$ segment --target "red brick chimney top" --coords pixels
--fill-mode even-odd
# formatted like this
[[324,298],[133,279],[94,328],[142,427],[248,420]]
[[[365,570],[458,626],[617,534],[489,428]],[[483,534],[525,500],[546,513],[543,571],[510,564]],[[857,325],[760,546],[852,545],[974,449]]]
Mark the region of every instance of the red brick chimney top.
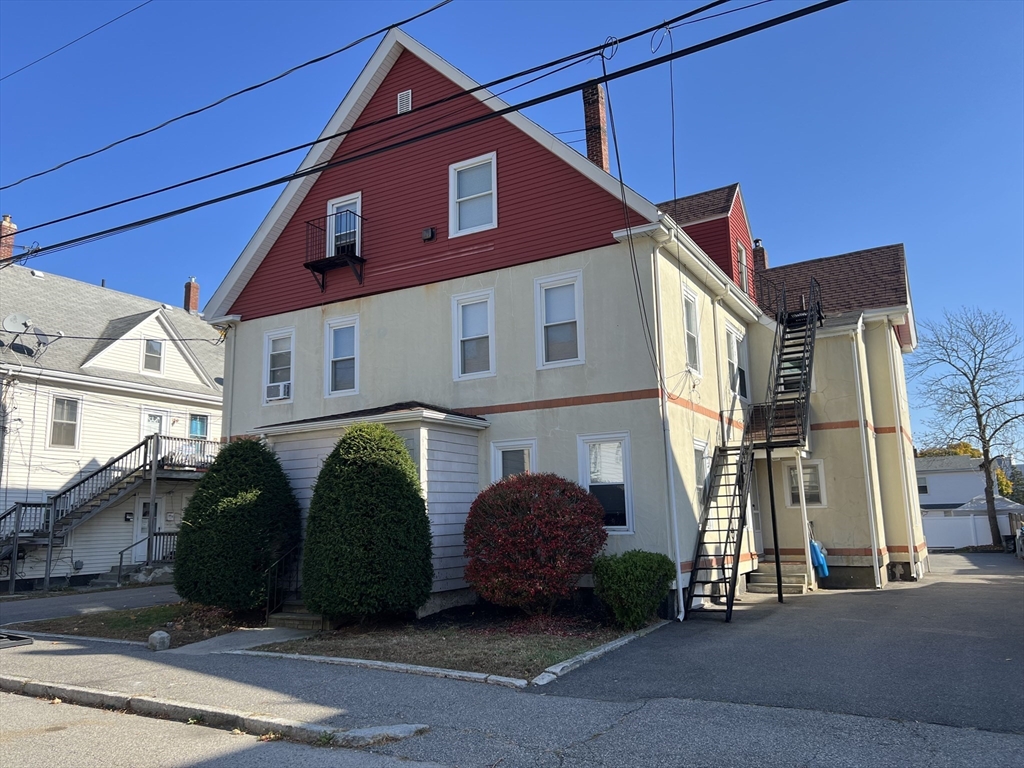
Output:
[[194,277],[190,277],[188,282],[185,283],[184,292],[184,309],[193,314],[198,314],[199,306],[199,286]]
[[586,142],[588,159],[606,172],[610,170],[607,128],[605,96],[604,90],[600,84],[594,84],[584,88],[582,92],[584,108]]
[[10,214],[3,214],[0,223],[0,264],[12,260],[13,254],[15,235],[18,226],[12,222]]

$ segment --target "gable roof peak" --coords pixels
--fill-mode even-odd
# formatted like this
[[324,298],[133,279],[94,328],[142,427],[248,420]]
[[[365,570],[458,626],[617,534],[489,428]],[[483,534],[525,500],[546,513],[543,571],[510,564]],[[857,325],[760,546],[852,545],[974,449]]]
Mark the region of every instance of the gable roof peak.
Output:
[[675,222],[681,226],[699,221],[728,215],[731,211],[740,188],[738,181],[725,186],[677,198],[657,204],[658,209],[668,214]]

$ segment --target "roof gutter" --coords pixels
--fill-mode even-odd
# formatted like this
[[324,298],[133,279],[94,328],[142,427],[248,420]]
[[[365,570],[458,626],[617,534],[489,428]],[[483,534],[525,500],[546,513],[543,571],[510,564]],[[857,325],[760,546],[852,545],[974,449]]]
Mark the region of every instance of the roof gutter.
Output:
[[50,381],[66,384],[82,384],[103,391],[123,394],[127,392],[138,394],[156,395],[163,399],[190,403],[199,402],[222,406],[223,396],[190,392],[112,379],[88,376],[58,371],[27,368],[14,368],[9,365],[0,363],[0,375],[24,376],[45,381]]

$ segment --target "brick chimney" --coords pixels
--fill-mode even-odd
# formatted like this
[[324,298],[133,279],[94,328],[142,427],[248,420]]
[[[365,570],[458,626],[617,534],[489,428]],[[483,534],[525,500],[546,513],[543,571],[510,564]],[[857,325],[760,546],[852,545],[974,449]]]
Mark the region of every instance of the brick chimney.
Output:
[[13,256],[14,243],[17,226],[13,223],[9,214],[3,214],[0,223],[0,264],[12,260]]
[[585,126],[588,159],[606,172],[610,170],[606,114],[605,94],[601,84],[596,84],[585,87],[582,92],[584,108]]
[[185,283],[184,290],[184,309],[193,314],[198,314],[199,306],[199,286],[194,277],[190,277],[188,282]]
[[765,271],[768,267],[767,255],[760,239],[754,239],[754,245],[752,254],[754,266],[755,274]]

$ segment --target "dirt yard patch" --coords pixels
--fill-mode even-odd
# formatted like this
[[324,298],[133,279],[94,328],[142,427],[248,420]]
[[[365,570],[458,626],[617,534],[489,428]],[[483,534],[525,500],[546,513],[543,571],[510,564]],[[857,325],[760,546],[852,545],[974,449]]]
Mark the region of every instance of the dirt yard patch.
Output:
[[346,626],[334,631],[322,632],[304,639],[263,646],[258,650],[396,662],[531,679],[547,667],[622,636],[624,632],[590,618],[574,617],[530,617],[488,608],[454,609],[419,621],[392,620]]
[[246,617],[238,617],[220,609],[181,602],[176,604],[114,611],[105,611],[69,617],[28,622],[8,627],[13,630],[20,629],[25,631],[107,638],[145,642],[153,631],[162,630],[170,635],[172,647],[177,647],[233,631],[241,627],[260,626],[263,622]]

